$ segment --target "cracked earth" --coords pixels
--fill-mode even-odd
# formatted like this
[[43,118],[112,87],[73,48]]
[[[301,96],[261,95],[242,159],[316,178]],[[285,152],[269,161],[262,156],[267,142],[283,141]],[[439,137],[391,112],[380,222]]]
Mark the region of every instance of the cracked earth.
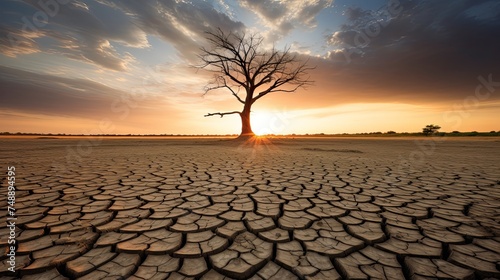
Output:
[[[85,139],[0,139],[2,169],[13,164],[16,168],[17,249],[15,273],[8,272],[7,256],[8,227],[0,227],[0,279],[213,279],[477,279],[500,278],[500,141],[495,138],[483,140],[446,140],[425,151],[411,139],[299,139],[277,140],[271,144],[252,147],[236,145],[224,140],[202,140],[116,139],[91,142]],[[7,200],[3,193],[0,205],[2,221],[7,218]]]

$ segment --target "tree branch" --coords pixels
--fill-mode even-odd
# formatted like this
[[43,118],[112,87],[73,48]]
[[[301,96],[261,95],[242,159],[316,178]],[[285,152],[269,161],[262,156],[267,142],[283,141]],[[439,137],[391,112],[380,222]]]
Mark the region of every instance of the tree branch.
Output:
[[215,81],[213,82],[214,86],[209,86],[208,84],[205,88],[205,92],[204,95],[208,93],[210,91],[223,88],[227,88],[232,94],[240,103],[245,104],[245,103],[238,95],[241,86],[235,86],[237,87],[237,91],[234,90],[231,86],[232,85],[227,84],[226,80],[223,76],[219,76],[214,78]]
[[[272,74],[277,77],[271,85],[266,89],[260,92],[257,96],[253,98],[251,102],[253,103],[264,96],[270,93],[275,92],[294,92],[300,88],[304,88],[309,85],[313,84],[313,81],[309,80],[309,77],[304,77],[309,70],[313,70],[315,67],[307,67],[307,61],[302,64],[298,66],[295,70],[287,72],[286,70],[280,70],[272,71]],[[291,88],[280,88],[281,86],[288,85],[286,84],[294,86]],[[268,82],[272,82],[270,77]],[[264,83],[259,83],[260,86]],[[294,61],[294,59],[290,61]]]
[[[199,57],[203,63],[199,67],[214,73],[214,77],[205,88],[205,94],[213,90],[225,88],[241,103],[246,107],[252,105],[255,101],[272,92],[296,92],[300,87],[304,88],[312,82],[306,72],[315,68],[307,66],[308,61],[302,62],[300,56],[287,47],[281,51],[274,48],[266,49],[263,45],[263,38],[254,34],[248,35],[236,33],[225,33],[219,27],[216,31],[207,31],[207,39],[211,47],[207,49],[202,47]],[[235,111],[226,113],[213,113],[205,116],[233,114],[240,113]],[[245,89],[246,97],[240,94],[241,87]]]
[[208,117],[218,115],[220,115],[221,119],[224,115],[237,114],[241,114],[240,112],[236,111],[231,111],[233,112],[229,112],[219,113],[221,112],[213,113],[206,113],[208,114],[203,117]]

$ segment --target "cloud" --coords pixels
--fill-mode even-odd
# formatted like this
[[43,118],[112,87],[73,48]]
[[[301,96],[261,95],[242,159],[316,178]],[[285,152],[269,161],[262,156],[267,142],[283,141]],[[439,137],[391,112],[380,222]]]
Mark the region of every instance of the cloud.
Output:
[[[224,94],[222,99],[216,95],[204,98],[200,87],[198,93],[189,90],[185,91],[172,85],[169,81],[157,80],[155,74],[159,77],[165,77],[165,71],[169,71],[168,67],[162,67],[153,73],[145,73],[144,84],[135,88],[130,88],[130,92],[116,89],[87,79],[68,78],[52,75],[35,73],[7,67],[0,66],[0,87],[2,91],[0,98],[0,112],[1,110],[0,126],[9,131],[22,131],[27,132],[40,131],[81,133],[85,130],[93,129],[101,119],[109,119],[117,128],[109,133],[183,133],[192,133],[206,127],[207,120],[203,116],[213,108],[220,106],[233,106],[237,104],[230,95]],[[178,77],[193,75],[192,69],[184,68]],[[162,94],[151,94],[152,90],[156,93]],[[206,123],[200,125],[202,121]]]
[[233,21],[228,15],[217,10],[209,3],[202,1],[135,1],[131,0],[125,1],[108,1],[102,0],[103,3],[121,10],[132,18],[135,24],[148,34],[156,35],[173,45],[180,56],[188,60],[193,60],[196,56],[205,36],[204,32],[217,27],[227,31],[242,31],[244,28],[244,23],[237,21]]
[[312,28],[316,26],[316,16],[323,9],[332,5],[333,0],[309,0],[305,1],[299,0],[285,1],[263,0],[245,0],[240,2],[241,6],[246,8],[254,13],[262,19],[266,23],[283,36],[289,33],[290,31],[298,26],[305,26]]
[[0,40],[1,53],[10,56],[38,52],[43,52],[60,54],[70,58],[94,64],[99,67],[119,71],[127,70],[127,66],[132,60],[130,54],[117,51],[112,44],[119,44],[136,47],[147,47],[148,45],[145,33],[136,27],[125,15],[116,13],[109,9],[104,11],[100,10],[103,14],[94,14],[93,6],[79,1],[72,1],[67,4],[60,4],[56,1],[46,1],[26,0],[22,1],[10,1],[9,12],[0,22],[0,33],[7,33],[8,40]]
[[381,99],[410,100],[417,102],[447,101],[462,99],[469,95],[473,95],[478,82],[478,76],[486,77],[491,73],[495,81],[500,81],[500,69],[497,62],[500,61],[500,37],[496,35],[500,27],[500,10],[490,11],[492,5],[498,7],[498,1],[463,1],[401,1],[401,6],[385,7],[377,11],[369,11],[356,8],[348,8],[345,13],[349,21],[340,30],[331,34],[326,38],[331,47],[326,60],[319,63],[318,75],[323,75],[324,86],[334,90],[338,88],[350,93],[351,99],[376,97]]
[[0,52],[7,56],[11,57],[15,57],[19,55],[36,53],[41,51],[39,47],[35,40],[35,39],[40,38],[45,36],[44,32],[38,31],[24,31],[11,28],[4,26],[0,26],[0,45],[1,47]]
[[[0,21],[0,35],[4,35],[0,41],[0,52],[8,56],[14,57],[18,55],[40,52],[45,52],[64,55],[69,58],[93,64],[101,68],[125,72],[136,59],[122,47],[149,48],[148,35],[155,35],[172,44],[183,58],[190,60],[194,59],[207,29],[217,27],[233,31],[243,30],[243,23],[234,21],[227,15],[218,11],[210,4],[203,1],[184,2],[172,1],[125,1],[102,0],[95,2],[71,1],[67,4],[60,4],[56,1],[25,0],[21,1],[6,0],[8,12]],[[56,5],[47,6],[49,2]]]
[[0,98],[0,108],[4,110],[21,112],[44,115],[98,119],[104,116],[120,116],[126,110],[125,106],[132,108],[141,108],[164,103],[163,97],[146,97],[125,92],[88,80],[66,78],[43,74],[39,74],[31,72],[0,66],[0,84],[2,88],[2,94]]

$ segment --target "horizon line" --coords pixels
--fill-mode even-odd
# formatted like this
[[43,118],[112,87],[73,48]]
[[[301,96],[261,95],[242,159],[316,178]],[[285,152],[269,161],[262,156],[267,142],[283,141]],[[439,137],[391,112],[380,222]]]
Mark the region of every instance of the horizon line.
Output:
[[[228,137],[237,136],[240,134],[175,134],[171,133],[157,134],[82,134],[60,133],[48,133],[26,132],[0,132],[0,136],[76,136],[95,136],[118,137]],[[255,136],[286,137],[293,137],[297,136],[304,137],[310,137],[317,136],[315,137],[342,136],[371,136],[375,135],[396,136],[427,136],[422,132],[397,132],[393,131],[381,132],[375,132],[340,133],[306,133],[298,134],[300,133],[282,134],[269,134],[257,135]],[[492,131],[458,131],[444,132],[440,131],[433,134],[438,136],[451,135],[474,136],[478,135],[485,136],[500,136],[500,131],[490,130]]]

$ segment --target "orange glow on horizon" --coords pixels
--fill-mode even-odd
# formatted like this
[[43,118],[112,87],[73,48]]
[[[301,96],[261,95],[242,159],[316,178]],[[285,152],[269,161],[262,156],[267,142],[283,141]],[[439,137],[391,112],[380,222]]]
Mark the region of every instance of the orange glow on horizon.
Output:
[[[428,124],[436,124],[441,126],[443,132],[459,131],[464,132],[472,131],[487,132],[500,130],[496,121],[498,113],[497,106],[487,106],[468,111],[464,115],[459,112],[449,113],[453,105],[430,106],[395,103],[352,103],[338,106],[307,109],[265,106],[258,106],[251,112],[251,122],[253,131],[256,135],[313,134],[317,133],[334,134],[341,133],[386,132],[391,130],[398,132],[420,132],[423,127]],[[178,106],[177,110],[166,110],[167,106],[156,110],[138,108],[134,109],[127,118],[122,120],[112,112],[104,112],[100,115],[96,115],[94,119],[37,114],[30,114],[12,111],[4,112],[0,120],[1,132],[86,134],[155,134],[214,135],[239,134],[241,130],[241,121],[238,115],[225,116],[224,118],[214,117],[209,118],[203,117],[207,110],[195,107],[186,108]],[[104,119],[110,120],[111,124],[108,129],[102,130],[99,124]],[[220,111],[235,109],[229,104]]]

